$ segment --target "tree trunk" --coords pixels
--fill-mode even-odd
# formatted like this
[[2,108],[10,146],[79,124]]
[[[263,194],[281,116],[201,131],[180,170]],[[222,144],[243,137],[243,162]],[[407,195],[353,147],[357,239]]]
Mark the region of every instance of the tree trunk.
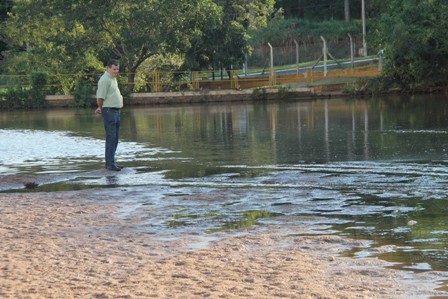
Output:
[[345,20],[346,22],[350,22],[350,0],[344,0],[344,4]]
[[136,68],[131,68],[129,71],[127,78],[128,80],[127,84],[128,92],[134,92],[134,88],[135,76]]

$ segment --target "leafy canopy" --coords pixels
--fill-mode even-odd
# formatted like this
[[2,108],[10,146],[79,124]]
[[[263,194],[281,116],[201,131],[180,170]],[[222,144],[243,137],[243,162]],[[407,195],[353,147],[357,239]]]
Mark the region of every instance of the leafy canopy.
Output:
[[444,85],[448,84],[448,40],[445,35],[448,30],[448,4],[443,0],[390,0],[386,9],[375,22],[374,39],[377,49],[383,51],[386,59],[385,74],[391,81],[399,83],[402,87],[414,88],[419,86]]
[[224,0],[100,0],[16,0],[7,21],[5,30],[11,46],[16,51],[8,51],[8,65],[10,71],[15,73],[28,72],[32,67],[54,74],[96,72],[103,69],[103,63],[110,58],[116,58],[120,60],[124,72],[128,73],[129,88],[133,88],[135,76],[143,62],[152,57],[160,57],[174,55],[183,56],[185,62],[184,67],[210,67],[214,59],[218,59],[224,64],[237,63],[241,61],[248,49],[248,29],[265,26],[272,10],[275,0]]

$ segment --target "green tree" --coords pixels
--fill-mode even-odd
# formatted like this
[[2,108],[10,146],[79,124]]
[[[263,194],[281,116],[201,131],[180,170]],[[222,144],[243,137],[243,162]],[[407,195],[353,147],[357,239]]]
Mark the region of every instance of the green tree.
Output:
[[285,19],[281,14],[277,14],[274,18],[271,19],[267,28],[251,32],[251,41],[254,46],[258,46],[263,45],[269,42],[274,46],[278,46],[290,42],[295,39],[299,39],[304,42],[307,41],[312,42],[319,38],[322,35],[332,40],[336,40],[346,38],[348,33],[352,34],[354,36],[360,35],[360,30],[361,26],[360,22],[350,22],[350,23],[340,20],[317,22],[293,18]]
[[27,71],[29,63],[35,68],[43,68],[54,74],[64,71],[65,73],[82,72],[92,69],[98,71],[103,69],[103,63],[111,57],[120,59],[123,71],[128,74],[128,87],[132,90],[137,69],[147,59],[155,55],[170,53],[182,53],[191,47],[191,38],[200,35],[199,24],[219,17],[219,7],[211,0],[192,1],[188,0],[165,1],[161,0],[107,0],[103,1],[83,0],[76,1],[60,0],[37,0],[33,1],[17,0],[7,24],[7,34],[22,51],[9,60],[9,67],[15,71]]
[[[294,18],[305,19],[311,21],[334,20],[344,20],[348,21],[352,18],[361,18],[361,1],[337,0],[277,0],[275,7],[278,8],[282,8],[285,12],[285,18]],[[366,5],[373,1],[365,0]]]
[[399,83],[403,87],[414,88],[420,86],[446,85],[448,81],[448,40],[445,35],[448,30],[448,4],[443,0],[389,0],[387,9],[379,17],[375,25],[375,43],[379,50],[383,50],[386,59],[385,74],[390,81]]
[[219,13],[218,7],[210,0],[195,1],[187,0],[166,1],[160,0],[123,0],[121,1],[109,1],[102,7],[95,1],[84,1],[71,9],[78,11],[75,18],[79,20],[78,14],[86,16],[81,20],[86,26],[92,26],[99,29],[102,38],[106,49],[105,54],[113,55],[120,60],[128,77],[129,89],[132,91],[136,74],[140,65],[149,58],[158,55],[177,53],[183,53],[191,47],[191,40],[200,35],[202,24],[216,18]]
[[[16,73],[23,72],[28,73],[30,69],[38,68],[51,74],[97,72],[103,69],[103,63],[111,57],[121,60],[122,72],[127,73],[128,90],[133,90],[135,79],[141,65],[150,58],[174,55],[183,56],[186,60],[184,67],[191,69],[208,68],[216,60],[226,67],[242,63],[245,54],[250,50],[248,30],[264,26],[270,16],[275,0],[150,0],[105,0],[101,1],[85,0],[71,1],[67,0],[16,0],[7,24],[7,34],[19,51],[12,54],[8,60],[10,70]],[[79,78],[72,78],[70,82],[66,82],[64,92],[72,90]],[[64,76],[57,76],[60,81]]]
[[207,24],[205,21],[200,28],[200,35],[192,36],[191,43],[191,47],[186,53],[186,59],[182,69],[190,69],[197,70],[223,67],[221,68],[231,69],[231,65],[240,65],[244,62],[245,54],[250,53],[251,49],[249,42],[250,38],[249,32],[266,26],[268,21],[272,14],[275,0],[267,0],[261,1],[253,0],[245,1],[215,0],[220,10],[215,18],[209,19]]
[[63,13],[59,12],[52,1],[39,0],[31,1],[16,0],[6,23],[6,33],[10,50],[6,52],[5,66],[12,74],[28,74],[36,70],[53,75],[49,79],[49,84],[61,85],[65,94],[73,89],[77,79],[66,74],[75,74],[98,70],[103,67],[102,62],[97,59],[98,54],[96,32],[93,28],[89,28],[78,22],[70,22]]
[[11,10],[12,6],[12,1],[5,1],[7,0],[0,2],[0,61],[4,59],[3,53],[7,48],[7,41],[5,33],[4,35],[5,30],[5,26],[8,12]]
[[213,50],[214,55],[212,59],[216,62],[224,69],[231,70],[233,65],[241,66],[244,61],[245,56],[251,52],[250,39],[250,32],[267,26],[268,21],[273,14],[275,1],[273,0],[225,0],[219,2],[223,9],[223,15],[221,23],[212,33],[210,41],[213,46],[209,48]]

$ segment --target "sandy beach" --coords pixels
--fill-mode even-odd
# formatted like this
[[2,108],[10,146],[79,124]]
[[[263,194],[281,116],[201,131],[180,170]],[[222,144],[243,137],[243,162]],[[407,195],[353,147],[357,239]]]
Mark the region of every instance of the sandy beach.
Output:
[[347,258],[340,255],[342,249],[361,245],[358,241],[327,235],[286,237],[274,228],[262,232],[222,238],[204,248],[192,248],[189,244],[195,241],[191,237],[162,240],[153,235],[131,228],[139,219],[122,219],[116,215],[117,205],[101,199],[108,195],[100,190],[42,193],[17,193],[0,195],[0,234],[1,238],[0,255],[0,298],[7,298],[429,298],[433,296],[448,296],[448,293],[436,290],[435,280],[447,279],[446,274],[431,271],[418,274],[386,268],[387,262],[374,258]]

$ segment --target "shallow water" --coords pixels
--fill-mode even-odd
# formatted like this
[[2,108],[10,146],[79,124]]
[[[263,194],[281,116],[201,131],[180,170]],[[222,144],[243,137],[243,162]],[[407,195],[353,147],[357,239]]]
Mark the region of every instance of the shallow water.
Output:
[[[112,173],[103,169],[104,136],[101,118],[89,110],[52,110],[36,112],[0,112],[0,175],[52,175],[52,179],[41,183],[35,191],[75,190],[100,187],[117,188],[124,203],[119,215],[127,219],[139,219],[136,229],[167,238],[183,235],[203,235],[211,239],[220,232],[240,232],[245,229],[282,226],[291,234],[305,234],[331,233],[373,241],[367,248],[356,248],[347,254],[354,256],[377,256],[395,263],[395,267],[419,271],[434,270],[447,271],[448,209],[447,205],[448,167],[448,102],[441,96],[422,96],[418,97],[371,99],[367,100],[337,99],[300,102],[242,103],[162,107],[128,107],[122,111],[121,141],[117,154],[118,161],[126,167],[122,172]],[[0,185],[1,192],[15,192],[23,190],[23,186],[4,181]],[[293,228],[300,224],[301,230]]]

